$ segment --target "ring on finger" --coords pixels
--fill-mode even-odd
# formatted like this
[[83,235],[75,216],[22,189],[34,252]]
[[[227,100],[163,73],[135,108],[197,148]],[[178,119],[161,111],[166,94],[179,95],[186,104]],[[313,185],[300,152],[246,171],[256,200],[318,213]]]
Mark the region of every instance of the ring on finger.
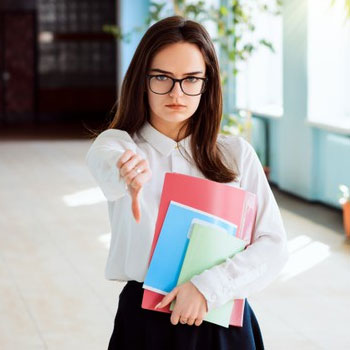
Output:
[[137,167],[136,169],[136,167],[134,168],[137,174],[139,174],[143,171],[141,169]]

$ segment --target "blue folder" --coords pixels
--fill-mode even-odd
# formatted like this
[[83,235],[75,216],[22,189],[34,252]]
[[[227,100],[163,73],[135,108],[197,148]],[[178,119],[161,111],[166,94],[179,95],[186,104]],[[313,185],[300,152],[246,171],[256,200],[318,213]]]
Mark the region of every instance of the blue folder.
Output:
[[234,236],[236,236],[237,226],[223,219],[207,213],[179,203],[171,201],[169,205],[152,259],[150,263],[149,268],[144,281],[143,288],[151,290],[164,295],[168,293],[176,286],[186,252],[189,241],[188,233],[193,219],[199,219],[218,226],[222,227],[225,231]]

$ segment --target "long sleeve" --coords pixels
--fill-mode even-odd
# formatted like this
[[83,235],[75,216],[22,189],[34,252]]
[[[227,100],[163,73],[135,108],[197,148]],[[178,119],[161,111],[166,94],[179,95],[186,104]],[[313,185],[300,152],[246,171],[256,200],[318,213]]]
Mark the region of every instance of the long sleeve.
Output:
[[116,165],[118,160],[127,148],[136,152],[137,145],[126,131],[114,129],[108,129],[101,133],[94,141],[88,151],[85,159],[87,166],[101,189],[107,200],[114,201],[124,196],[127,192],[127,186],[124,180],[120,177],[119,170]]
[[256,194],[258,202],[257,218],[253,234],[252,244],[247,247],[244,251],[227,260],[223,263],[215,266],[192,278],[191,281],[206,298],[209,310],[216,308],[235,298],[245,298],[263,289],[275,279],[288,259],[286,234],[284,228],[279,209],[265,175],[261,164],[252,146],[242,138],[240,138],[241,150],[241,188]]

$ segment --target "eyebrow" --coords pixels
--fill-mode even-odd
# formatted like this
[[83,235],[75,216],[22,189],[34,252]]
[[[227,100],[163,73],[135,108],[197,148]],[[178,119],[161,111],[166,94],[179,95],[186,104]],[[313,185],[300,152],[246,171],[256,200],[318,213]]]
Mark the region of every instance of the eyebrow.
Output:
[[[154,72],[158,72],[166,74],[175,75],[171,72],[170,72],[156,68],[154,68],[149,71]],[[182,74],[185,76],[188,75],[193,75],[203,73],[202,71],[196,71],[192,72]]]

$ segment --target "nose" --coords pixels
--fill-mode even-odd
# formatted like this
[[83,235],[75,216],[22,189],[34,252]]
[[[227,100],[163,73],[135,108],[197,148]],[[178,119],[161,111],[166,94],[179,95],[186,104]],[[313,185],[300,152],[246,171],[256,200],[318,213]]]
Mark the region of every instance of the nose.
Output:
[[172,90],[169,92],[169,96],[182,96],[183,94],[183,92],[180,85],[180,82],[175,82],[175,83]]

